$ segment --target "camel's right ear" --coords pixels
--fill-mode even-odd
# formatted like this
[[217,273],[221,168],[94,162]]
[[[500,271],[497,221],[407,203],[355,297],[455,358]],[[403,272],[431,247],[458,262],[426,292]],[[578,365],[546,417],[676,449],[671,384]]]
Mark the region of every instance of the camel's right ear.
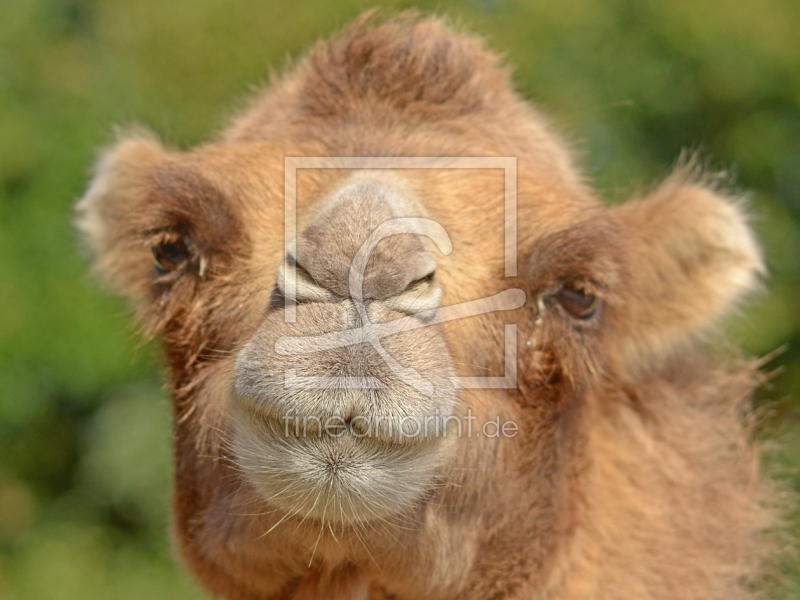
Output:
[[152,175],[167,158],[167,154],[154,134],[145,131],[137,130],[119,136],[118,140],[104,151],[94,170],[94,177],[85,194],[78,202],[76,208],[77,215],[76,224],[84,242],[92,254],[95,270],[107,281],[127,295],[139,300],[145,292],[141,272],[142,257],[147,255],[148,250],[137,236],[131,234],[131,222],[152,190]]
[[691,165],[681,168],[648,197],[619,206],[614,212],[627,233],[628,281],[617,310],[621,320],[617,332],[622,338],[624,360],[630,366],[645,364],[653,357],[663,355],[682,342],[708,330],[748,292],[757,286],[764,269],[761,252],[739,199],[717,188],[712,180],[705,178]]

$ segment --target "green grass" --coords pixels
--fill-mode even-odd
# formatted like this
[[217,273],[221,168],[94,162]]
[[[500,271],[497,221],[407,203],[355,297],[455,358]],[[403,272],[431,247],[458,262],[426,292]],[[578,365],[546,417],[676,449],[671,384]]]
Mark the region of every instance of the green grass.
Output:
[[[0,6],[0,467],[0,599],[199,598],[204,594],[175,565],[168,539],[169,417],[152,348],[139,346],[122,302],[104,293],[89,278],[71,226],[71,206],[82,191],[98,147],[108,140],[115,124],[144,123],[181,147],[207,139],[250,89],[317,38],[341,26],[372,4],[358,0],[290,2],[195,0],[125,2],[121,0],[13,0]],[[766,248],[771,275],[766,291],[729,324],[730,335],[752,354],[764,354],[785,343],[789,349],[768,366],[783,369],[758,401],[773,403],[772,422],[787,444],[776,462],[795,487],[800,487],[800,403],[800,167],[800,4],[796,0],[528,1],[474,0],[470,2],[395,2],[391,7],[440,11],[482,35],[516,67],[515,79],[524,94],[539,104],[582,154],[582,162],[605,198],[621,200],[665,174],[684,146],[701,149],[715,167],[731,170],[742,189],[751,190],[755,225]],[[789,593],[800,599],[800,579],[795,569],[787,573]]]

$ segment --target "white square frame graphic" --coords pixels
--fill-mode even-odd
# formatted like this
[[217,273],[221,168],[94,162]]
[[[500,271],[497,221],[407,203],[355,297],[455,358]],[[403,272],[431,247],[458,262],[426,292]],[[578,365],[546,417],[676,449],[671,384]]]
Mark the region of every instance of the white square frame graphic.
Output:
[[[297,236],[297,170],[303,169],[502,169],[504,173],[504,277],[512,277],[517,275],[517,157],[458,157],[454,156],[402,157],[308,157],[286,156],[285,160],[284,217],[284,242],[285,248]],[[469,389],[512,389],[517,387],[517,333],[515,324],[504,324],[504,375],[496,377],[450,377],[456,388]],[[296,306],[289,302],[285,309],[285,322],[296,322]]]

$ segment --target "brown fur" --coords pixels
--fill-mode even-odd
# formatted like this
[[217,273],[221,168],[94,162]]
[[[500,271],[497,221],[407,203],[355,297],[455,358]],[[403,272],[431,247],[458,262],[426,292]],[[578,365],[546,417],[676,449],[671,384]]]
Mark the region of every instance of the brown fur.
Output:
[[[765,501],[772,488],[758,472],[758,457],[749,437],[749,396],[757,377],[747,365],[718,363],[706,357],[698,341],[756,282],[761,255],[736,201],[690,167],[683,167],[649,196],[614,209],[599,204],[572,166],[565,147],[509,86],[507,74],[477,41],[449,32],[438,20],[399,17],[378,25],[364,17],[331,41],[318,44],[307,58],[263,92],[217,141],[185,153],[165,149],[150,133],[128,132],[106,153],[79,208],[79,223],[106,278],[133,298],[150,332],[163,338],[175,404],[175,533],[182,556],[191,571],[215,594],[229,599],[346,598],[724,599],[750,598],[774,552],[765,534],[776,522]],[[255,465],[271,451],[267,413],[277,418],[287,405],[315,414],[336,407],[373,417],[381,406],[416,414],[452,406],[455,415],[471,409],[479,423],[500,416],[519,425],[517,437],[375,442],[378,452],[397,453],[431,474],[423,489],[389,507],[375,518],[320,516],[307,507],[297,514],[259,490]],[[346,314],[345,267],[370,230],[391,215],[369,186],[352,188],[362,197],[327,214],[319,203],[361,176],[408,200],[397,216],[427,216],[444,225],[455,247],[449,257],[431,251],[438,264],[435,279],[419,285],[441,286],[445,306],[520,287],[528,294],[525,307],[416,330],[385,339],[389,352],[437,382],[432,404],[395,378],[368,348],[304,357],[281,357],[268,350],[278,336],[332,331]],[[283,260],[283,172],[285,156],[517,156],[518,164],[519,276],[503,279],[503,177],[493,170],[411,170],[390,174],[304,169],[298,176],[298,249],[323,299],[299,305],[297,325],[284,324],[274,298],[276,273]],[[383,242],[367,272],[378,322],[403,316],[383,299],[400,293],[430,259],[415,238]],[[381,396],[286,394],[264,386],[272,370],[292,366],[312,374],[354,366],[388,384]],[[446,390],[450,372],[471,376],[502,373],[502,331],[506,321],[518,325],[519,373],[517,390]],[[555,299],[562,285],[581,287],[603,299],[599,315],[584,322],[573,319]],[[175,272],[154,275],[152,247],[184,239],[189,259]]]

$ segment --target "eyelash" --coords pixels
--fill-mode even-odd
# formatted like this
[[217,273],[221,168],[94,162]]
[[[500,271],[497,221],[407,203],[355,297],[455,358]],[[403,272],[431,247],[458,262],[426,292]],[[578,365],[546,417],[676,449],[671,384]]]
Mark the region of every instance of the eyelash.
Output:
[[580,287],[568,285],[564,285],[560,289],[552,295],[558,302],[569,314],[573,318],[582,321],[589,321],[597,315],[601,304],[600,298]]
[[186,270],[188,266],[192,267],[196,274],[203,278],[207,267],[207,260],[205,256],[198,254],[192,244],[182,234],[172,231],[163,231],[155,234],[150,242],[155,274],[160,278],[166,277]]
[[191,253],[183,240],[178,239],[173,241],[166,241],[153,246],[152,251],[156,271],[160,276],[176,270],[191,259]]

